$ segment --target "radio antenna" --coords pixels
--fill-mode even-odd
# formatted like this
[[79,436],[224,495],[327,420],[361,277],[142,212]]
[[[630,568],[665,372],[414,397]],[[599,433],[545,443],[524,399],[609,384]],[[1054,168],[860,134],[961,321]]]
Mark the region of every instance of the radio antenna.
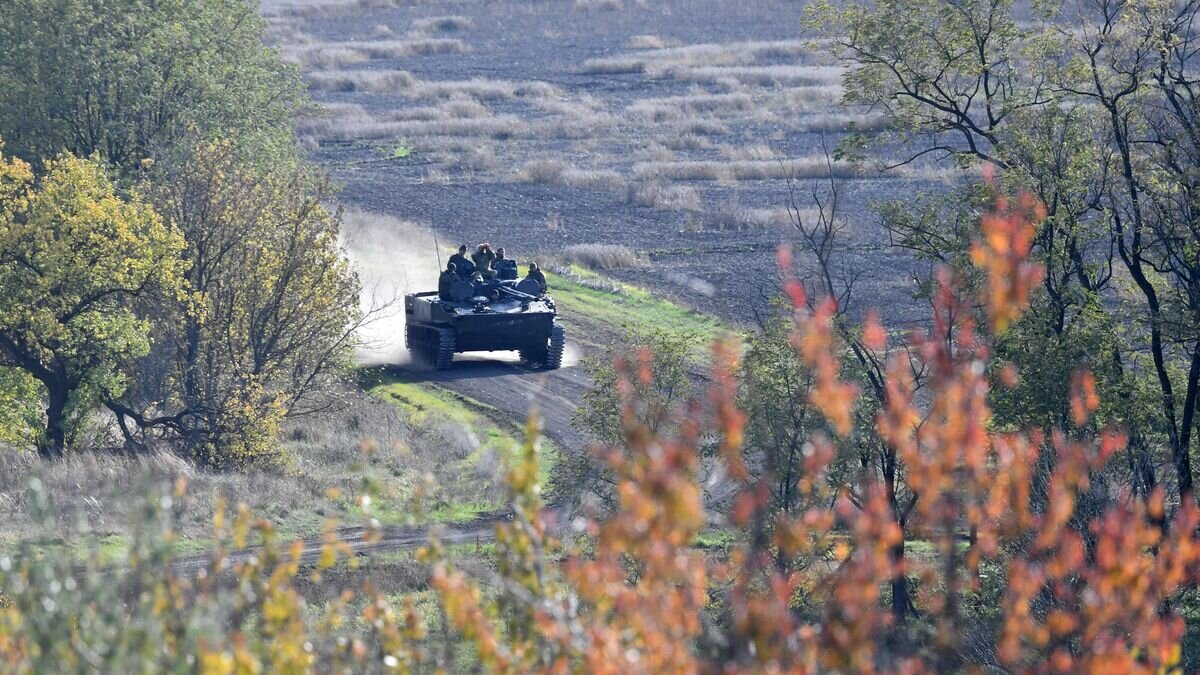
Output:
[[435,245],[435,252],[437,256],[439,270],[443,269],[440,257],[440,246],[437,237],[436,232],[433,232],[433,237]]

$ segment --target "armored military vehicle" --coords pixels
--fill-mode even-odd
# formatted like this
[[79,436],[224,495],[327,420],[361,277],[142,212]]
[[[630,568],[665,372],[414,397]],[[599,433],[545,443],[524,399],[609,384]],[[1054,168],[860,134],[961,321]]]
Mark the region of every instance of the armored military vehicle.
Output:
[[531,279],[518,280],[507,279],[478,282],[454,280],[443,294],[436,291],[408,294],[405,299],[406,322],[405,343],[415,363],[439,369],[450,367],[455,353],[479,351],[517,350],[526,364],[555,370],[561,366],[565,339],[564,327],[557,321],[555,304],[551,296],[542,292],[539,284]]

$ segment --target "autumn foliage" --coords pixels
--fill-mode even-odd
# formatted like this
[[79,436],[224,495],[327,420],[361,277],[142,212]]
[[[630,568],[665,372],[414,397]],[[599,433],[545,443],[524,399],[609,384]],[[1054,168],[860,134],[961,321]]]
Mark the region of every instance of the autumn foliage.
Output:
[[[897,452],[908,485],[918,496],[913,532],[934,544],[933,559],[898,565],[892,551],[902,536],[883,486],[866,479],[853,490],[864,496],[856,507],[826,476],[838,443],[850,442],[859,388],[845,379],[831,301],[810,302],[804,285],[792,279],[786,288],[795,309],[793,344],[815,377],[811,400],[835,434],[813,437],[806,451],[801,488],[819,505],[799,512],[772,513],[765,489],[743,457],[745,415],[735,406],[737,347],[728,341],[715,345],[709,397],[682,409],[678,435],[657,438],[638,422],[635,402],[627,401],[623,447],[606,455],[619,480],[620,510],[608,520],[587,526],[595,548],[565,560],[561,587],[538,598],[533,617],[539,636],[554,649],[513,652],[489,665],[518,670],[632,672],[881,670],[907,672],[975,666],[1054,672],[1156,672],[1179,668],[1184,625],[1172,601],[1195,581],[1197,512],[1191,503],[1169,505],[1161,490],[1144,502],[1111,487],[1103,511],[1089,514],[1076,508],[1095,474],[1125,446],[1120,429],[1102,429],[1089,436],[1050,428],[1000,433],[992,429],[988,395],[993,381],[1013,383],[1020,374],[989,356],[992,339],[1021,316],[1043,272],[1028,260],[1031,240],[1043,211],[1031,198],[1021,197],[1014,204],[1000,197],[970,255],[985,279],[978,297],[963,292],[949,270],[940,274],[930,329],[907,337],[911,350],[890,354],[884,404],[875,421],[875,433]],[[714,436],[726,469],[743,485],[728,517],[746,535],[725,560],[713,561],[688,546],[705,523],[696,479],[697,459]],[[978,631],[964,605],[981,592],[985,567],[1005,579],[990,650],[968,649],[963,637]],[[896,625],[881,596],[899,574],[918,582],[916,628]],[[1081,370],[1074,379],[1071,410],[1076,429],[1085,428],[1099,404],[1092,375]],[[464,634],[493,642],[504,633],[480,607],[453,615]],[[705,643],[704,624],[716,603],[727,613],[728,625],[716,648]],[[862,345],[887,355],[888,333],[873,319],[861,330]],[[649,355],[621,366],[625,394],[649,374]],[[463,580],[439,585],[448,604],[468,588],[479,590]],[[914,380],[914,358],[925,380],[919,398]],[[488,642],[480,653],[504,653]]]
[[[1185,624],[1178,608],[1197,571],[1196,508],[1159,492],[1141,500],[1095,480],[1106,464],[1124,450],[1119,428],[1083,432],[1100,403],[1092,376],[1081,370],[1073,380],[1072,430],[995,431],[988,400],[993,381],[1009,387],[1021,374],[990,356],[993,338],[1021,316],[1041,271],[1026,260],[1041,208],[1025,198],[999,204],[985,220],[971,257],[984,277],[979,296],[963,292],[951,272],[941,273],[928,330],[904,337],[890,334],[873,318],[858,332],[860,344],[886,360],[886,394],[870,429],[856,427],[859,387],[844,377],[843,348],[831,301],[810,301],[804,284],[790,279],[786,287],[794,308],[792,342],[815,382],[810,397],[828,424],[805,445],[798,509],[777,509],[746,442],[747,415],[737,405],[739,347],[731,340],[714,344],[708,393],[682,407],[670,432],[653,433],[640,416],[636,395],[652,376],[648,352],[619,364],[623,443],[600,454],[616,478],[619,509],[608,517],[560,524],[540,501],[536,421],[531,419],[527,445],[505,468],[513,519],[498,527],[494,570],[460,570],[436,539],[421,552],[438,598],[443,632],[430,631],[428,616],[371,588],[346,593],[315,619],[294,587],[303,571],[301,550],[280,545],[269,527],[242,512],[228,525],[218,516],[212,561],[197,581],[176,576],[163,545],[142,547],[122,603],[98,619],[85,600],[107,587],[93,580],[64,593],[58,581],[73,574],[28,557],[0,562],[6,605],[0,612],[0,660],[13,670],[33,671],[48,663],[105,666],[196,667],[205,672],[422,671],[470,666],[498,672],[733,672],[918,671],[993,668],[1026,672],[1162,672],[1180,668]],[[902,530],[886,487],[865,471],[848,485],[829,475],[838,450],[869,432],[893,449],[916,499],[912,518]],[[704,510],[699,471],[702,458],[716,456],[739,489],[724,518],[739,534],[722,556],[693,545],[713,516]],[[132,639],[122,631],[110,651],[95,651],[105,615],[152,626],[161,640]],[[915,584],[914,614],[890,612],[885,596],[900,575]],[[907,536],[932,543],[932,554],[918,559],[896,554]],[[56,623],[43,599],[55,593],[78,596]],[[345,550],[331,531],[315,573],[331,566]],[[971,605],[993,592],[996,619],[981,626]],[[230,557],[252,532],[266,545],[254,557]],[[1105,507],[1081,510],[1084,499]]]

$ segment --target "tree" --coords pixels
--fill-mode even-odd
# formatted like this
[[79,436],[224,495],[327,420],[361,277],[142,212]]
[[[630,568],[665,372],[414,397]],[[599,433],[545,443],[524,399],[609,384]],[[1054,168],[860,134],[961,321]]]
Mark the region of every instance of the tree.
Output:
[[[805,402],[832,419],[842,441],[827,477],[857,510],[871,509],[874,490],[881,494],[898,534],[887,551],[895,568],[903,571],[911,515],[921,495],[908,484],[905,460],[896,447],[883,441],[874,422],[879,411],[889,404],[886,364],[889,359],[907,358],[915,387],[920,385],[924,367],[905,349],[890,350],[888,337],[872,314],[861,325],[853,322],[855,285],[863,272],[841,265],[842,237],[846,225],[839,212],[840,187],[834,175],[832,154],[826,149],[827,188],[812,186],[810,196],[815,209],[811,216],[797,204],[797,183],[789,178],[789,216],[799,241],[790,249],[780,249],[780,264],[790,287],[790,301],[795,311],[823,317],[827,330],[810,332],[819,341],[801,346],[799,368],[809,372]],[[892,619],[903,625],[914,609],[907,572],[894,574],[891,584]],[[803,361],[815,349],[840,349],[846,351],[839,370],[833,370],[834,361],[822,361],[820,371]],[[803,259],[811,271],[805,277],[793,278],[793,252]],[[758,505],[756,522],[774,516]],[[809,451],[822,429],[806,441]],[[862,391],[858,406],[846,405]],[[942,339],[953,340],[951,333]]]
[[100,162],[67,156],[45,162],[45,174],[36,180],[28,163],[0,158],[0,355],[4,366],[20,369],[41,384],[46,403],[44,432],[39,443],[42,454],[60,455],[70,439],[73,422],[102,399],[120,394],[128,385],[123,366],[149,351],[148,323],[133,312],[132,303],[156,290],[168,297],[179,295],[184,264],[179,256],[184,241],[137,194],[127,199],[119,197]]
[[[623,338],[601,356],[588,357],[582,365],[592,381],[572,421],[574,425],[585,431],[604,448],[617,448],[624,437],[626,423],[631,416],[656,433],[666,433],[675,407],[691,395],[694,382],[690,364],[700,343],[698,336],[671,332],[658,328],[647,331],[627,327]],[[615,506],[614,477],[592,458],[582,456],[570,472],[572,481],[609,508]],[[636,378],[622,377],[622,368],[639,368]],[[631,348],[636,352],[636,363],[625,356]],[[623,406],[628,402],[636,402],[636,410],[626,410]],[[632,392],[622,390],[631,387]]]
[[6,443],[18,448],[36,447],[44,429],[43,398],[41,392],[41,384],[27,373],[19,368],[5,366],[0,368],[0,442]]
[[802,508],[800,484],[807,478],[803,469],[804,452],[814,433],[824,427],[824,420],[811,404],[809,396],[813,386],[813,377],[791,344],[792,321],[790,316],[771,316],[749,338],[740,373],[739,403],[747,415],[746,435],[747,453],[754,456],[751,471],[757,479],[770,487],[772,508],[787,512]]
[[304,89],[294,68],[282,64],[274,51],[261,44],[265,20],[257,13],[257,3],[246,0],[10,0],[0,12],[0,136],[8,140],[10,151],[34,163],[64,151],[83,157],[97,154],[128,177],[144,158],[156,158],[193,130],[207,137],[237,138],[256,153],[291,153],[293,115]]
[[[869,141],[898,141],[904,152],[892,165],[936,157],[993,164],[1007,189],[1029,189],[1046,207],[1046,217],[1035,232],[1033,254],[1045,269],[1036,311],[1023,320],[1044,323],[1023,333],[1056,343],[1051,350],[1066,353],[1089,341],[1106,325],[1126,327],[1106,347],[1102,398],[1115,401],[1131,434],[1142,483],[1153,486],[1170,477],[1181,495],[1192,491],[1194,430],[1200,394],[1200,269],[1193,260],[1200,234],[1194,207],[1200,173],[1200,139],[1192,58],[1197,38],[1191,27],[1200,15],[1200,1],[1095,0],[1079,3],[1014,3],[1009,0],[887,2],[815,5],[809,17],[835,44],[846,70],[846,100],[883,110],[889,120],[885,131],[874,139],[858,135],[845,150],[859,157]],[[938,241],[923,235],[948,230],[910,219],[902,237],[934,256]],[[1044,379],[1059,407],[1053,416],[1066,420],[1067,378]],[[1131,398],[1147,379],[1159,393],[1149,416]],[[1158,437],[1169,459],[1169,477],[1144,472],[1159,462],[1151,454]],[[1112,315],[1097,324],[1097,307]]]
[[283,417],[316,412],[329,402],[319,397],[332,376],[348,363],[354,331],[363,318],[358,309],[359,284],[339,244],[340,217],[321,205],[328,194],[328,185],[302,166],[285,164],[265,170],[240,159],[233,143],[196,140],[154,177],[150,198],[187,243],[181,255],[189,264],[183,276],[190,294],[151,307],[156,334],[163,336],[152,354],[142,362],[139,384],[122,399],[108,402],[121,421],[145,430],[165,429],[184,441],[193,457],[209,465],[224,466],[277,457],[276,431]]

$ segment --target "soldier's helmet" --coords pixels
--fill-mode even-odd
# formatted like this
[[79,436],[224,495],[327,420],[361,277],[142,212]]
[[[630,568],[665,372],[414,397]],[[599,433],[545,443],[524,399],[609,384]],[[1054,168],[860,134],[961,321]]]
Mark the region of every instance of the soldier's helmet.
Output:
[[454,272],[458,269],[456,263],[452,262],[448,262],[446,270],[450,272]]

